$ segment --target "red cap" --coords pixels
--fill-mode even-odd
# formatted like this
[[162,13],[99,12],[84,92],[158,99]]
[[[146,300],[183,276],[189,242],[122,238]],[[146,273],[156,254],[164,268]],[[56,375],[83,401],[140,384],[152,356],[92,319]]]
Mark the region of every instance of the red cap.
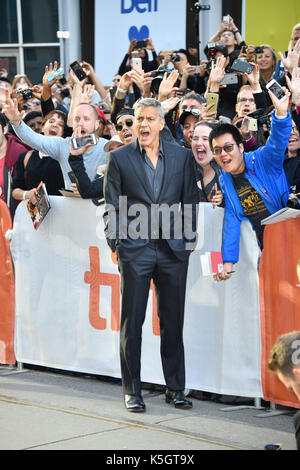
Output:
[[107,123],[104,112],[99,108],[97,106],[97,110],[99,119],[103,119],[105,123],[106,125]]

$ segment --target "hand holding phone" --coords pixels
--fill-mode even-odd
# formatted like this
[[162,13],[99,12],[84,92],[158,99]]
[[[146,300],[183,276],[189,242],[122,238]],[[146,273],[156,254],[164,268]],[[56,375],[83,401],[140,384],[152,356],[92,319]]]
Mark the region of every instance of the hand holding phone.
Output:
[[288,110],[290,92],[285,88],[280,86],[280,84],[273,79],[266,86],[275,109],[275,116],[278,117],[285,117],[287,114],[287,108]]
[[[217,113],[217,109],[219,97],[220,96],[216,93],[207,93],[207,109],[209,106],[209,113]],[[210,108],[210,105],[214,105],[212,106]]]
[[79,80],[80,81],[81,81],[88,77],[87,76],[83,69],[79,63],[78,61],[75,61],[70,64],[70,67],[73,71],[76,76]]
[[61,66],[58,70],[53,72],[48,78],[48,82],[50,82],[56,78],[60,75],[62,75],[64,72],[64,70]]

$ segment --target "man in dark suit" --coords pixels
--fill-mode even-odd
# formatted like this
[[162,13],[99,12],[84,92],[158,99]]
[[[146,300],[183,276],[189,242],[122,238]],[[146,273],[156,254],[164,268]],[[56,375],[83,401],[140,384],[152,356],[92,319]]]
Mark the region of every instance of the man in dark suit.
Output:
[[125,404],[128,411],[138,412],[146,410],[141,393],[140,368],[142,327],[145,317],[151,279],[153,279],[156,290],[160,322],[162,366],[167,387],[166,394],[166,401],[180,408],[191,408],[193,403],[184,396],[185,376],[183,329],[186,280],[189,256],[196,243],[196,219],[198,195],[192,157],[188,150],[160,139],[160,132],[164,126],[164,113],[161,105],[156,99],[145,99],[138,102],[135,107],[135,126],[137,137],[136,141],[114,151],[108,155],[104,186],[104,194],[106,206],[104,216],[106,238],[112,251],[117,250],[119,268],[121,276],[122,303],[120,341],[121,370]]

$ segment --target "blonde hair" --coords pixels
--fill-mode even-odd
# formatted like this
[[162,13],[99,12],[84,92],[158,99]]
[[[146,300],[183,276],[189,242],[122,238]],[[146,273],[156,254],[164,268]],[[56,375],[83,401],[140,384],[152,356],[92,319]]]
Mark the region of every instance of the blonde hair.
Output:
[[22,74],[17,74],[16,76],[15,74],[12,85],[12,89],[15,90],[17,84],[20,79],[24,78],[28,86],[28,88],[32,88],[32,84],[26,75]]
[[292,28],[291,37],[292,40],[294,33],[296,30],[300,30],[300,23],[297,24]]

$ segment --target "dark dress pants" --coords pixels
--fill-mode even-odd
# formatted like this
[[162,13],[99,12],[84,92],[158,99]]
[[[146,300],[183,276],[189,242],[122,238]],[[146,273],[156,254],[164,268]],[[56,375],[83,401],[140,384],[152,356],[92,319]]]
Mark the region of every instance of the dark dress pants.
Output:
[[294,420],[295,432],[296,442],[297,446],[297,450],[300,450],[300,411],[299,411],[294,415],[293,422]]
[[156,292],[160,329],[161,343],[160,348],[163,372],[167,387],[172,390],[185,390],[185,374],[183,332],[185,297],[188,260],[179,261],[172,252],[165,240],[150,241],[150,242],[134,260],[127,262],[118,259],[121,278],[122,306],[121,314],[120,347],[121,371],[124,394],[141,394],[141,388],[140,374],[141,358],[142,327],[145,317],[151,279],[153,279]]

